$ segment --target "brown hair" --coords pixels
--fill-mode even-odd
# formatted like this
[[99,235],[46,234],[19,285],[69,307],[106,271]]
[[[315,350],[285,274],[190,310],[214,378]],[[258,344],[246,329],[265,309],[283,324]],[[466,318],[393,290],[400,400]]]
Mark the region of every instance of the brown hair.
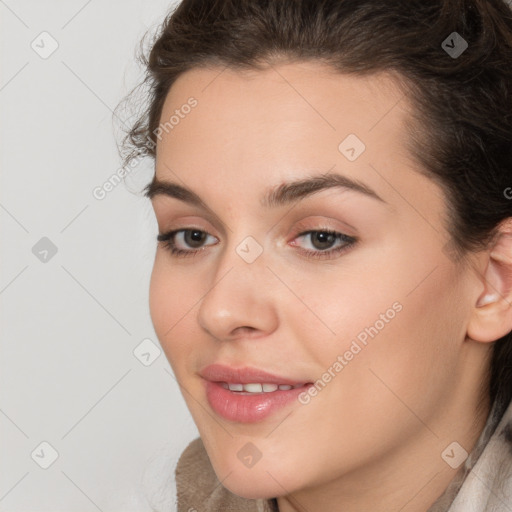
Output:
[[[155,157],[158,127],[164,102],[171,86],[180,75],[190,69],[203,66],[227,66],[233,69],[264,69],[269,62],[313,59],[321,61],[342,74],[368,75],[382,71],[393,73],[414,107],[407,146],[425,174],[439,183],[445,191],[450,212],[449,232],[457,255],[484,247],[491,241],[499,223],[512,215],[512,202],[504,192],[512,183],[512,10],[503,0],[183,0],[165,19],[151,44],[149,57],[141,56],[147,74],[139,87],[145,87],[149,104],[131,127],[121,145],[125,165],[142,153]],[[489,374],[482,387],[492,401],[497,398],[501,412],[510,401],[512,393],[512,333],[494,343]],[[469,45],[460,56],[450,55],[443,44],[451,36],[456,31]]]

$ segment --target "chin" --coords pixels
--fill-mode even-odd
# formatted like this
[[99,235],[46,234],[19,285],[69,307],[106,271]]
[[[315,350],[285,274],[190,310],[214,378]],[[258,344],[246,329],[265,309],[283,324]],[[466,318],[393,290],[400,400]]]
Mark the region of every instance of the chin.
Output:
[[248,499],[268,499],[276,497],[283,494],[283,487],[279,486],[267,473],[259,479],[257,475],[238,475],[232,474],[223,481],[222,485],[235,495]]
[[234,494],[247,499],[269,499],[282,495],[285,489],[290,493],[292,484],[289,480],[289,472],[285,470],[277,464],[273,464],[269,461],[260,460],[256,465],[250,468],[243,467],[240,461],[235,456],[234,460],[211,461],[217,477],[224,487]]

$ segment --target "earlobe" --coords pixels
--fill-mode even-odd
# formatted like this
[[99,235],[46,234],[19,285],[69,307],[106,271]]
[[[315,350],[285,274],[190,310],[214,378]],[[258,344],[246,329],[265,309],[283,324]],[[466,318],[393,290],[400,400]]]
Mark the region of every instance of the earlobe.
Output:
[[512,329],[512,219],[508,219],[500,225],[493,245],[486,253],[487,264],[483,273],[479,276],[483,289],[475,302],[467,332],[468,337],[478,342],[493,342],[508,334]]

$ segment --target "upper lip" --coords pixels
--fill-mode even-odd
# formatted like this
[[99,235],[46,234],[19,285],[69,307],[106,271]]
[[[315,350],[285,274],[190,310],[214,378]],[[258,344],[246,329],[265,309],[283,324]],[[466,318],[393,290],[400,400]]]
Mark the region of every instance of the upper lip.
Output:
[[238,383],[242,384],[259,383],[279,384],[295,386],[306,383],[307,381],[301,381],[281,376],[275,375],[259,369],[251,367],[246,367],[236,368],[220,364],[212,364],[203,368],[199,373],[204,379],[214,382]]

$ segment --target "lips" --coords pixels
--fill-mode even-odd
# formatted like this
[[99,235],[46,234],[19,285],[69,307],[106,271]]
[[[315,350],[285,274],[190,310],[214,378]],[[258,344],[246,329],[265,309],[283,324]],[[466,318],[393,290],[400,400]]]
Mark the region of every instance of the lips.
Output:
[[265,371],[249,367],[235,368],[215,363],[204,368],[199,373],[205,381],[205,388],[207,399],[211,407],[217,414],[230,421],[241,423],[251,423],[263,420],[294,401],[298,406],[297,398],[311,383],[269,373]]
[[221,382],[247,384],[256,383],[263,383],[294,386],[302,385],[306,382],[295,380],[285,377],[277,376],[273,374],[257,369],[249,367],[241,368],[233,368],[228,366],[217,364],[206,366],[199,374],[206,380],[214,382]]

